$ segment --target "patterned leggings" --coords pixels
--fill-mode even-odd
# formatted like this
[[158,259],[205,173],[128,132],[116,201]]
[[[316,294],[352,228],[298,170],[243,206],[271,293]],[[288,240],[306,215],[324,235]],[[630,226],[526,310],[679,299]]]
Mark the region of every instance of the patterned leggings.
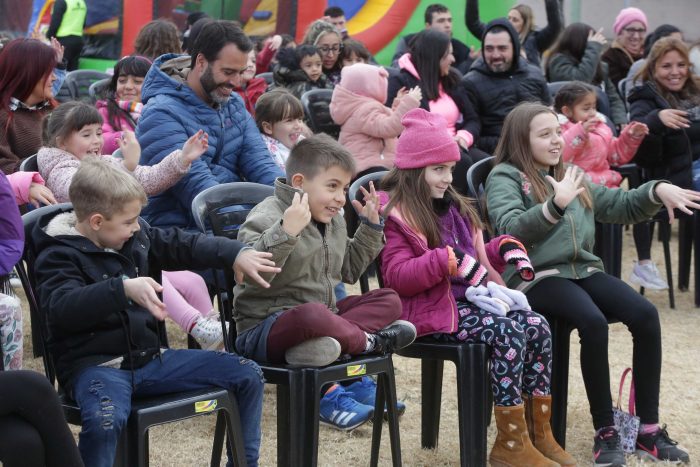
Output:
[[453,335],[458,341],[487,343],[491,348],[491,385],[495,404],[499,406],[514,406],[522,403],[521,394],[522,390],[529,394],[538,395],[546,395],[550,393],[552,350],[551,332],[548,323],[544,317],[535,312],[522,310],[510,312],[505,318],[483,310],[468,302],[458,302],[459,318],[458,332]]

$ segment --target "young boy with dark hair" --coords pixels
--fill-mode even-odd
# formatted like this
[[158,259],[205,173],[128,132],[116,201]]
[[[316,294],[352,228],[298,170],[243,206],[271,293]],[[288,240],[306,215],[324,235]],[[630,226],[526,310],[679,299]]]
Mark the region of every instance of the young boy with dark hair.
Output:
[[383,222],[378,214],[379,202],[373,186],[368,191],[363,189],[365,204],[353,200],[353,205],[360,217],[360,225],[352,239],[348,239],[345,222],[340,212],[345,204],[347,190],[355,171],[353,156],[328,135],[317,135],[299,142],[292,150],[286,165],[286,179],[276,179],[275,195],[258,204],[249,214],[239,233],[239,240],[252,246],[258,251],[272,253],[272,260],[283,269],[279,273],[262,275],[271,284],[268,290],[250,281],[237,284],[234,293],[234,312],[238,333],[236,345],[243,355],[259,361],[304,366],[326,366],[344,354],[387,353],[406,346],[415,339],[416,331],[411,323],[399,320],[401,305],[397,294],[391,289],[378,289],[360,296],[351,296],[335,303],[334,286],[340,282],[354,283],[383,247]]
[[154,279],[162,269],[170,270],[232,267],[240,280],[247,275],[263,288],[270,286],[258,275],[262,272],[273,273],[280,271],[270,259],[272,254],[258,252],[232,240],[187,233],[175,228],[164,230],[148,227],[138,218],[147,196],[133,176],[97,158],[86,158],[74,176],[69,193],[75,211],[39,219],[32,236],[39,254],[35,264],[38,294],[48,322],[49,349],[54,359],[59,383],[81,407],[82,427],[79,446],[85,465],[111,467],[115,459],[117,443],[129,416],[132,396],[149,396],[216,386],[230,390],[238,399],[247,464],[257,466],[260,441],[260,423],[264,382],[261,371],[254,362],[233,354],[212,351],[161,349],[160,324],[167,312],[158,294],[163,289]]

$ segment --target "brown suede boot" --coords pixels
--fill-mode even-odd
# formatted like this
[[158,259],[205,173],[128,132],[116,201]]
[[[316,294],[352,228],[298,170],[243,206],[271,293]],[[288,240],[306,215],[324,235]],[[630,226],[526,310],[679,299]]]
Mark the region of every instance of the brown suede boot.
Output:
[[576,465],[575,459],[560,446],[555,439],[551,430],[550,420],[551,416],[551,396],[534,396],[522,394],[525,405],[526,417],[530,437],[534,445],[544,456],[557,462],[563,467],[572,467]]
[[497,437],[489,457],[491,467],[559,467],[559,464],[542,455],[532,444],[527,429],[524,406],[520,405],[507,407],[495,406],[495,418],[498,431]]

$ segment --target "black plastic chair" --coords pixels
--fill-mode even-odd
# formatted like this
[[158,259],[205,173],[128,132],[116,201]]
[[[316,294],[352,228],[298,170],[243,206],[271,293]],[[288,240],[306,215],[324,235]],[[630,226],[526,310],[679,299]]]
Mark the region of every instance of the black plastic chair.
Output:
[[264,73],[260,73],[255,76],[257,78],[263,78],[266,82],[268,86],[274,84],[273,72],[262,72]]
[[314,89],[304,93],[301,97],[303,108],[310,127],[314,133],[325,133],[338,140],[340,130],[340,126],[334,122],[330,114],[329,107],[333,91],[329,89]]
[[[457,373],[457,386],[460,462],[460,466],[479,466],[486,465],[487,441],[487,429],[491,408],[488,369],[488,350],[486,345],[479,343],[461,343],[440,341],[430,336],[424,336],[396,353],[405,358],[417,358],[421,360],[421,444],[423,448],[434,449],[438,447],[443,372],[445,360],[454,362]],[[368,174],[355,181],[351,186],[348,193],[349,200],[362,200],[363,196],[360,187],[368,188],[370,180],[375,182],[375,189],[380,188],[376,185],[388,172],[377,172]],[[360,279],[362,293],[369,291],[369,281],[366,273]],[[378,258],[376,268],[377,279],[380,287],[384,287]]]
[[37,153],[24,159],[20,164],[19,171],[26,172],[39,172],[37,157]]
[[[307,467],[318,465],[319,406],[322,387],[328,383],[356,378],[361,375],[378,375],[377,392],[374,415],[370,465],[377,466],[385,400],[388,412],[392,465],[401,466],[400,442],[393,363],[391,355],[381,356],[360,356],[319,368],[294,368],[284,365],[260,364],[267,383],[277,384],[277,453],[278,465]],[[273,193],[273,187],[247,182],[234,182],[211,187],[198,194],[193,200],[192,211],[197,226],[205,233],[210,229],[214,234],[236,239],[240,228],[251,209],[258,203]],[[227,320],[232,323],[230,335],[225,340],[228,351],[234,350],[235,335],[235,324],[231,321],[234,278],[231,270],[224,272],[225,282],[224,293],[217,293],[222,321]]]
[[86,102],[94,103],[89,92],[90,87],[95,82],[110,78],[109,74],[92,70],[75,70],[68,73],[65,79],[65,83],[71,86],[73,94],[73,100],[80,100]]
[[[221,453],[226,431],[228,431],[228,440],[234,456],[234,465],[245,466],[246,462],[238,407],[235,397],[225,389],[213,387],[206,389],[177,393],[153,397],[133,399],[129,419],[119,443],[115,465],[146,467],[149,463],[148,454],[148,431],[150,427],[194,417],[218,411],[212,451],[211,466],[220,466]],[[30,308],[31,324],[38,323],[32,333],[37,333],[46,376],[53,385],[56,375],[52,357],[47,350],[48,336],[48,325],[35,288],[34,262],[38,253],[32,241],[32,230],[42,216],[52,216],[73,210],[70,203],[41,207],[22,216],[25,233],[25,248],[22,261],[18,262],[17,269]],[[81,425],[80,408],[59,387],[59,393],[67,422],[76,425]],[[205,401],[212,410],[199,411],[196,406]],[[161,341],[167,344],[167,336],[163,335]]]
[[73,84],[69,82],[64,77],[64,81],[58,91],[54,97],[59,103],[63,103],[75,100],[75,92]]
[[111,81],[111,78],[105,78],[94,82],[89,86],[88,91],[88,95],[90,99],[94,102],[104,97],[104,92],[108,86]]

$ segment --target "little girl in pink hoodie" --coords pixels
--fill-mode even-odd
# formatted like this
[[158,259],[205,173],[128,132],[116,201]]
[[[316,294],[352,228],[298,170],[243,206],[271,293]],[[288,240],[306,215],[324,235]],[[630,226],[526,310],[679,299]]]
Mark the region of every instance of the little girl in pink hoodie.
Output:
[[393,167],[394,163],[396,141],[403,128],[400,120],[406,112],[419,106],[422,96],[421,89],[417,86],[409,91],[401,90],[390,109],[383,104],[387,98],[388,83],[386,70],[369,64],[358,63],[342,69],[340,82],[334,89],[330,106],[331,118],[341,126],[339,141],[354,156],[359,178],[366,170],[374,168],[389,169]]
[[614,137],[611,129],[606,123],[605,116],[596,111],[596,91],[591,85],[578,81],[563,85],[555,97],[554,108],[558,114],[565,142],[563,160],[581,167],[594,183],[612,188],[619,187],[622,180],[621,174],[611,168],[627,163],[632,160],[648,129],[644,123],[632,122],[625,127],[618,138]]

